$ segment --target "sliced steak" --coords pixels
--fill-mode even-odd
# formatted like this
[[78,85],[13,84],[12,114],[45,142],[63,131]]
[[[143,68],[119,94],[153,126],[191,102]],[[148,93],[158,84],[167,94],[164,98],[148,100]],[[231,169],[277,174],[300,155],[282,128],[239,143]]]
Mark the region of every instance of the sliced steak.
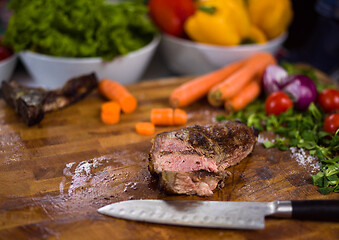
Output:
[[175,131],[160,133],[153,139],[153,143],[149,158],[149,169],[151,173],[160,177],[160,185],[168,192],[180,194],[196,194],[202,196],[207,196],[213,194],[213,190],[225,180],[230,175],[226,168],[237,164],[251,152],[256,141],[256,135],[253,129],[240,122],[226,122],[206,125],[193,125]]

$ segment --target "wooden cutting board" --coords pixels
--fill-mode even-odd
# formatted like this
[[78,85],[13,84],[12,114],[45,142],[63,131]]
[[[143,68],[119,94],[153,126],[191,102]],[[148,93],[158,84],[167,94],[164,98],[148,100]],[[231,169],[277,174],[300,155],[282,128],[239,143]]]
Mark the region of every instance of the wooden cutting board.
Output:
[[[134,128],[135,123],[139,121],[149,121],[151,109],[157,107],[168,107],[168,96],[173,89],[191,77],[161,79],[142,82],[127,87],[139,100],[139,106],[135,113],[122,115],[120,123],[113,125],[104,125],[99,119],[100,107],[104,101],[96,91],[80,102],[61,110],[47,114],[40,124],[32,127],[27,127],[11,108],[0,98],[0,239],[181,239],[338,239],[339,223],[331,223],[290,220],[267,219],[265,229],[256,231],[208,229],[160,225],[121,220],[100,215],[95,211],[104,205],[119,201],[131,199],[175,199],[237,201],[303,200],[310,199],[339,199],[339,193],[321,195],[312,183],[311,176],[317,169],[314,165],[306,164],[289,151],[282,152],[275,149],[264,149],[260,140],[256,145],[253,153],[236,166],[229,168],[233,175],[227,180],[225,188],[216,191],[212,197],[203,198],[195,196],[168,196],[158,189],[156,180],[149,174],[147,158],[151,145],[151,138],[155,135],[148,137],[137,135]],[[203,98],[202,100],[186,108],[189,118],[188,124],[213,122],[218,114],[224,113],[223,109],[211,108]],[[156,133],[173,129],[175,127],[156,127]]]

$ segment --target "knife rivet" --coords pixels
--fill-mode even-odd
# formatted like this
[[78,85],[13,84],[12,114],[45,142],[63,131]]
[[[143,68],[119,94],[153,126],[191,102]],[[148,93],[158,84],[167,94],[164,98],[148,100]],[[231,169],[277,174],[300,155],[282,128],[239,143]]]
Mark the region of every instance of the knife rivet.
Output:
[[241,224],[244,224],[245,222],[246,221],[242,218],[238,218],[237,221],[238,222]]
[[250,225],[255,225],[256,223],[255,219],[250,219],[249,222]]
[[145,215],[145,212],[143,211],[142,210],[139,214],[140,216]]
[[120,210],[119,208],[119,213],[122,214],[126,211],[122,208]]

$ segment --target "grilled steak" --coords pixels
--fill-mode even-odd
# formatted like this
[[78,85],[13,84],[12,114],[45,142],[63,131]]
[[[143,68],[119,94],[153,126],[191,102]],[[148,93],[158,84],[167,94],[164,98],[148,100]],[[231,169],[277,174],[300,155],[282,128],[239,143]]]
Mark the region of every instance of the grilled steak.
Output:
[[152,148],[149,157],[149,169],[151,173],[160,177],[160,185],[168,192],[187,195],[196,194],[200,196],[208,196],[213,194],[213,190],[225,180],[230,174],[226,169],[229,167],[237,164],[251,152],[256,141],[256,135],[253,129],[240,122],[226,122],[199,126],[201,125],[194,125],[174,131],[161,133],[154,138]]

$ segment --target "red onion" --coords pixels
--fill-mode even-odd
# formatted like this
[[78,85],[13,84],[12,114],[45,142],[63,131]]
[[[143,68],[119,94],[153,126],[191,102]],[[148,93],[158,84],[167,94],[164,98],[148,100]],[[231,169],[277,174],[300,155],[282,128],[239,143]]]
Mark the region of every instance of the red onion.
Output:
[[273,92],[281,90],[282,86],[286,84],[286,82],[288,75],[287,71],[283,68],[277,65],[270,65],[266,67],[266,68],[262,78],[262,84],[264,92],[268,95],[272,93]]
[[313,80],[308,77],[305,75],[293,75],[289,77],[288,76],[287,83],[283,86],[282,90],[286,93],[289,94],[291,98],[294,103],[295,108],[299,109],[300,110],[306,110],[311,102],[316,102],[317,96],[317,91],[316,86],[313,81]]

